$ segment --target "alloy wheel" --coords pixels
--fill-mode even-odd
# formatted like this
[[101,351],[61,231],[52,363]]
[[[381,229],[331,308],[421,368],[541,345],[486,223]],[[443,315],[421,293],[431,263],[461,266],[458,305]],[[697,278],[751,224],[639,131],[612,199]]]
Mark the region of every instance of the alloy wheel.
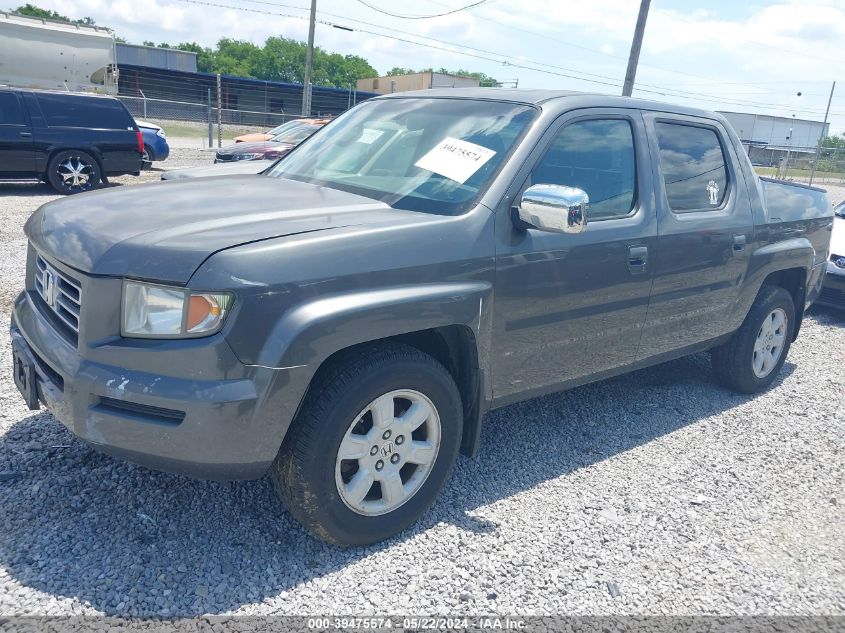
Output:
[[432,401],[422,393],[412,390],[397,390],[385,394],[374,400],[353,420],[342,440],[336,458],[335,478],[338,492],[345,505],[356,513],[367,516],[381,515],[393,511],[411,499],[427,479],[436,460],[440,445],[441,427],[439,415]]
[[69,191],[81,191],[89,189],[93,187],[94,166],[86,160],[78,156],[70,156],[56,167],[57,173],[61,180],[62,185]]
[[785,311],[781,308],[776,308],[765,318],[758,331],[753,350],[752,366],[755,375],[759,378],[764,378],[770,374],[778,363],[784,349],[788,322]]

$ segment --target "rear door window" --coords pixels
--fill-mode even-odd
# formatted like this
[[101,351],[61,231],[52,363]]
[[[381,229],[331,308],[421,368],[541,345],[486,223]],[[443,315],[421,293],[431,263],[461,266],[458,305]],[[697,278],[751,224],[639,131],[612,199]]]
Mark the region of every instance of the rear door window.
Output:
[[107,98],[59,94],[37,94],[37,98],[43,114],[49,127],[70,127],[121,130],[133,129],[134,121],[119,101]]
[[18,96],[12,92],[0,92],[0,125],[14,125],[19,126],[26,125],[26,121],[22,107]]
[[675,212],[715,209],[721,207],[724,201],[728,186],[728,173],[725,157],[718,133],[712,128],[675,123],[657,122],[656,126],[663,179],[670,208]]

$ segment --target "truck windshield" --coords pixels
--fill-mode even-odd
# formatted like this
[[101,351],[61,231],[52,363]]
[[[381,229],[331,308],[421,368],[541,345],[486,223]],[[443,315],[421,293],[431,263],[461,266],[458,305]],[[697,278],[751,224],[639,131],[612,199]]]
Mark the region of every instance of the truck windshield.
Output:
[[267,175],[302,181],[351,192],[384,202],[394,208],[451,215],[465,212],[484,190],[537,113],[535,108],[520,104],[481,100],[424,98],[393,98],[364,103],[348,112],[278,163]]

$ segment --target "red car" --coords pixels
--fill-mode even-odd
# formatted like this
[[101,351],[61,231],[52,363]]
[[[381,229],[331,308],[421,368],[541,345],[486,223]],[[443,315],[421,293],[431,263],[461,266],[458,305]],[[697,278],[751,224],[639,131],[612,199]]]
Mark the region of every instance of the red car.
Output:
[[283,132],[267,141],[249,143],[245,142],[240,142],[217,149],[215,157],[215,163],[240,161],[245,160],[276,160],[284,155],[323,126],[325,122],[314,122],[301,125]]

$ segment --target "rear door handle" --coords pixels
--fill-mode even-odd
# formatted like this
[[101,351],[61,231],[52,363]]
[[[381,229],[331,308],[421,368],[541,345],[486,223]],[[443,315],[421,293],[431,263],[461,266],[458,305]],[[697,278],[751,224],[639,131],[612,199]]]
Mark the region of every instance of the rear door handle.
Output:
[[648,262],[648,247],[644,246],[630,246],[628,249],[628,265],[629,271],[633,274],[640,274],[646,271]]
[[19,134],[21,137],[28,138],[32,137],[32,132],[20,132]]
[[745,234],[735,234],[733,237],[733,252],[740,252],[744,251],[746,244],[746,238]]

